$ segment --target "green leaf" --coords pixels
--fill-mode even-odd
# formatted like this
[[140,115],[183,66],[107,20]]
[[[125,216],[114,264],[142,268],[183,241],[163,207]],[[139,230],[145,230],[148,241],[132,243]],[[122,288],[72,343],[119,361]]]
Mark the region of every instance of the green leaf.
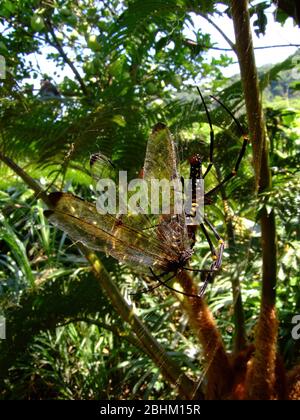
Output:
[[114,115],[112,119],[112,121],[116,123],[118,125],[122,127],[125,127],[126,125],[126,121],[123,115]]
[[16,5],[14,5],[12,1],[8,0],[5,0],[3,5],[3,9],[7,9],[5,10],[12,14],[13,13],[16,11]]
[[263,8],[259,8],[257,11],[257,20],[255,20],[253,24],[257,29],[254,30],[257,36],[258,36],[261,34],[265,35],[266,28],[267,24],[267,18]]
[[280,23],[281,25],[285,25],[284,24],[289,17],[290,17],[286,12],[279,8],[277,8],[275,15],[274,13],[276,21]]
[[28,260],[25,247],[23,243],[17,236],[11,227],[2,216],[0,220],[4,226],[0,230],[0,238],[8,244],[15,258],[19,265],[20,270],[22,271],[26,279],[31,287],[35,287],[35,280],[30,265],[29,260]]
[[42,17],[38,14],[34,14],[31,18],[31,26],[33,30],[37,32],[41,32],[45,27],[45,25]]
[[87,45],[92,51],[96,52],[101,51],[101,46],[99,42],[98,37],[95,35],[90,35],[88,38],[87,43]]

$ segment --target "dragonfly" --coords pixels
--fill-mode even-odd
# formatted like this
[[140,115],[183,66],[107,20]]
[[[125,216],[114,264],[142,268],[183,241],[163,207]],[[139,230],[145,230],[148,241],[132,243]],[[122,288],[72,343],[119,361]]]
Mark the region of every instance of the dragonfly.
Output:
[[[197,227],[188,225],[187,218],[193,217],[197,207],[197,203],[194,197],[199,181],[204,180],[213,165],[214,134],[209,113],[202,95],[198,89],[206,113],[210,128],[210,159],[206,171],[202,175],[202,158],[197,154],[190,159],[190,178],[192,182],[193,206],[193,214],[186,214],[184,209],[180,214],[174,212],[172,205],[169,214],[149,217],[149,215],[141,213],[137,215],[125,214],[99,214],[95,205],[69,193],[56,192],[49,195],[52,209],[45,212],[50,222],[65,232],[74,242],[78,241],[90,248],[104,252],[119,261],[133,266],[136,271],[150,273],[159,284],[144,291],[152,291],[160,285],[164,285],[171,290],[191,297],[202,297],[208,283],[213,281],[215,275],[220,270],[225,243],[207,217],[200,223],[200,227],[209,245],[213,261],[208,269],[193,269],[188,266],[194,252],[195,236]],[[152,178],[172,180],[180,182],[174,142],[166,125],[158,122],[154,127],[148,141],[143,171],[143,178],[150,183]],[[175,289],[168,284],[172,279],[179,275],[184,270],[192,271],[205,274],[204,281],[198,293],[194,295]],[[218,99],[214,98],[226,109],[233,118],[241,132],[244,139],[242,148],[238,156],[234,169],[216,187],[204,194],[204,204],[209,206],[213,201],[212,196],[227,182],[236,174],[245,151],[248,138],[244,133],[239,123],[225,105],[221,103]],[[91,171],[95,180],[102,178],[104,174],[113,179],[115,169],[113,163],[103,155],[99,153],[92,156],[90,160]],[[215,248],[206,227],[211,231],[218,242],[218,249]],[[164,279],[168,274],[172,275]]]
[[[170,280],[179,275],[182,270],[202,272],[211,270],[195,270],[187,266],[193,253],[184,210],[179,214],[175,214],[172,206],[169,214],[158,215],[138,214],[99,214],[95,204],[82,199],[70,193],[60,192],[54,192],[49,194],[51,209],[45,211],[45,215],[51,223],[63,231],[75,242],[79,241],[89,248],[104,252],[121,262],[133,266],[136,271],[145,272],[159,283],[150,290],[153,290],[162,284],[171,290],[192,297],[201,297],[205,289],[201,288],[198,294],[188,294],[169,285]],[[157,179],[180,180],[178,172],[175,148],[171,134],[165,124],[159,123],[154,126],[148,141],[143,171],[143,178],[149,183],[154,177]],[[92,155],[90,162],[91,172],[95,174],[103,169],[109,171],[113,169],[113,163],[100,154]]]

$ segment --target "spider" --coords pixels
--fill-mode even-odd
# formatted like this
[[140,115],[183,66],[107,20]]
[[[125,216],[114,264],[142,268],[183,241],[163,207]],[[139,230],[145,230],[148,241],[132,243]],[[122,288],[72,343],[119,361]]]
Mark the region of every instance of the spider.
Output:
[[[189,270],[201,273],[205,275],[203,284],[199,292],[198,296],[202,296],[205,291],[208,284],[212,282],[216,274],[221,269],[223,253],[225,245],[223,240],[215,228],[205,216],[199,225],[206,239],[211,251],[213,261],[209,269],[205,270],[194,270],[190,269],[185,266],[188,262],[192,255],[192,250],[196,241],[196,232],[198,225],[190,224],[187,225],[187,230],[190,240],[190,249],[186,251],[181,251],[172,269],[171,264],[166,271],[159,275],[156,274],[150,266],[151,275],[158,281],[158,285],[144,290],[138,293],[149,292],[154,290],[161,285],[163,285],[171,290],[178,292],[179,291],[169,286],[168,282],[174,278],[179,270]],[[197,195],[197,189],[204,180],[212,168],[214,163],[213,159],[214,145],[214,141],[215,137],[209,112],[200,89],[197,86],[197,89],[204,107],[210,130],[209,163],[203,175],[202,170],[202,164],[203,160],[199,154],[194,155],[189,159],[190,169],[190,177],[192,184],[192,207],[191,212],[184,215],[188,218],[194,218],[196,215],[198,204],[196,199]],[[216,186],[204,194],[204,205],[209,205],[213,203],[213,195],[219,191],[219,189],[237,174],[241,161],[245,153],[248,141],[248,136],[244,131],[241,125],[230,110],[216,97],[210,96],[221,105],[232,118],[235,123],[242,138],[243,142],[233,169]],[[207,229],[207,226],[218,243],[218,250],[214,247],[213,242]],[[175,273],[165,280],[161,279],[170,272]]]
[[[206,115],[210,130],[209,163],[203,175],[202,170],[202,158],[198,153],[189,159],[190,167],[190,179],[192,180],[193,208],[192,214],[187,215],[190,217],[195,217],[195,213],[197,208],[197,204],[195,200],[196,194],[196,190],[200,181],[205,179],[212,168],[214,163],[213,159],[214,145],[215,138],[212,123],[208,109],[199,87],[197,87],[198,92],[205,110]],[[205,216],[200,224],[200,227],[209,245],[213,260],[210,269],[207,273],[202,289],[205,289],[208,283],[212,281],[216,273],[221,267],[224,248],[224,241],[213,226]],[[249,140],[248,136],[244,131],[242,126],[230,110],[218,99],[214,96],[210,96],[222,106],[234,121],[243,140],[242,146],[239,153],[233,169],[227,174],[223,180],[219,182],[216,186],[204,194],[204,206],[212,204],[213,200],[212,196],[219,191],[221,187],[237,175],[238,170],[242,159],[245,153],[247,145]],[[197,226],[193,225],[188,226],[188,230],[193,247],[196,241],[196,234]],[[208,232],[206,226],[209,228],[219,245],[218,250],[215,248]]]

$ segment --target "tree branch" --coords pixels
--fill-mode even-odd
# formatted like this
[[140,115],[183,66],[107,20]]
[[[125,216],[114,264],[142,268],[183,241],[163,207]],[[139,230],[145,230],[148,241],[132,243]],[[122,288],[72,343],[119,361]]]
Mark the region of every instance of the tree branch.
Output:
[[215,24],[215,22],[206,15],[201,13],[202,12],[197,11],[197,14],[202,17],[210,23],[222,36],[229,45],[232,51],[236,52],[236,46],[217,24]]
[[263,119],[262,107],[259,95],[258,76],[255,61],[248,9],[244,10],[243,5],[248,3],[247,0],[242,0],[240,4],[236,1],[232,0],[232,11],[234,14],[233,19],[236,41],[238,61],[239,61],[241,77],[245,99],[246,108],[249,127],[250,138],[252,142],[254,158],[253,160],[256,180],[257,189],[260,181],[260,176],[262,153],[264,147],[266,134]]
[[0,151],[0,159],[19,176],[25,183],[27,185],[35,192],[36,198],[40,198],[48,206],[52,205],[51,204],[46,193],[43,189],[40,184],[31,177],[20,167],[13,161],[8,157],[5,155]]
[[[239,61],[248,119],[250,136],[252,141],[254,156],[254,166],[256,178],[256,184],[260,194],[272,187],[272,182],[269,161],[268,146],[261,102],[259,94],[258,78],[253,49],[247,0],[238,1],[232,0],[232,8],[235,31],[238,56]],[[263,299],[266,299],[268,304],[275,304],[276,270],[277,260],[275,216],[273,210],[269,215],[264,207],[261,216],[262,240],[263,262]]]
[[50,20],[48,17],[45,21],[45,24],[49,32],[50,32],[54,42],[52,42],[49,38],[47,33],[46,36],[48,39],[49,44],[56,48],[63,58],[64,60],[69,66],[73,72],[76,78],[80,85],[83,92],[86,96],[89,96],[87,87],[86,86],[78,71],[72,62],[68,57],[65,52],[62,46],[56,36]]
[[[131,326],[142,346],[150,357],[160,369],[164,377],[172,384],[178,388],[179,394],[182,398],[193,399],[195,396],[195,385],[180,369],[166,353],[162,347],[154,338],[146,327],[135,314],[133,309],[124,299],[116,285],[112,281],[96,255],[84,247],[80,246],[86,257],[92,266],[92,270],[95,276],[99,281],[111,300],[113,306],[119,315]],[[196,398],[200,396],[196,394]]]

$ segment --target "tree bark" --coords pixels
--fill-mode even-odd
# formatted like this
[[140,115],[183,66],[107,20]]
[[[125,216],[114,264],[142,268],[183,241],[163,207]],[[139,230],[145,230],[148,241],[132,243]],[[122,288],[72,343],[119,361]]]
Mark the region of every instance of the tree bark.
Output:
[[[205,361],[204,368],[204,373],[200,381],[205,377],[206,381],[205,394],[205,399],[212,400],[216,400],[221,399],[230,394],[234,379],[234,375],[220,332],[217,327],[215,320],[204,299],[202,298],[190,297],[183,300],[183,305],[189,317],[189,324],[193,329],[199,340],[203,349],[203,356]],[[197,288],[194,284],[190,276],[187,272],[183,271],[177,277],[186,293],[191,294],[197,294]]]
[[[271,399],[274,387],[275,373],[277,330],[277,324],[275,308],[275,298],[277,255],[275,215],[273,209],[269,214],[264,207],[260,215],[263,272],[262,277],[262,296],[260,314],[255,342],[256,350],[252,361],[251,374],[248,381],[248,397],[252,399]],[[272,187],[271,176],[269,165],[266,131],[258,85],[258,77],[255,62],[250,23],[250,19],[247,0],[232,0],[232,14],[236,40],[236,48],[239,62],[246,107],[250,136],[253,148],[253,164],[255,172],[257,190],[260,195]]]
[[[239,276],[239,270],[235,270],[233,274],[231,279],[232,287],[234,319],[233,353],[236,354],[245,349],[247,342],[246,338],[245,323],[245,317],[242,298],[241,291],[241,286]],[[236,245],[234,227],[232,221],[232,217],[229,211],[229,206],[225,186],[221,186],[220,191],[223,203],[224,213],[224,221],[225,223],[228,241],[228,250],[230,255],[235,254]],[[221,183],[222,176],[219,168],[216,164],[217,181]]]

